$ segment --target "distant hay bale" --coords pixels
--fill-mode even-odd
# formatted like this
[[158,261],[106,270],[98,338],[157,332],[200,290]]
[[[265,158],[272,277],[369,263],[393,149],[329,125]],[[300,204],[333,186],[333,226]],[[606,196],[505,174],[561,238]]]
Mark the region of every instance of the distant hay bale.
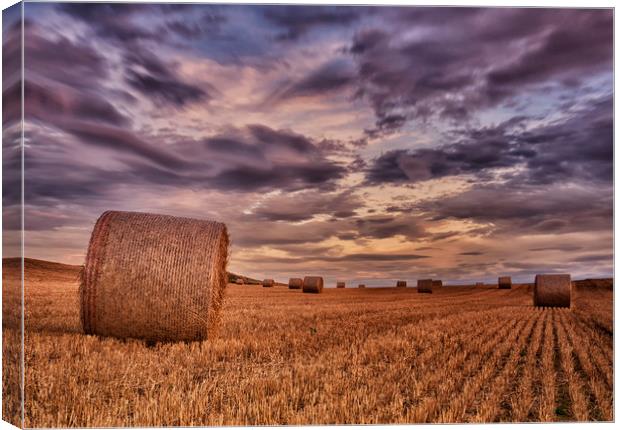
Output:
[[238,285],[243,285],[244,283],[243,279],[241,278],[236,278],[235,283]]
[[511,277],[508,276],[498,277],[498,289],[511,289],[512,284]]
[[310,276],[305,276],[303,282],[302,289],[303,293],[322,293],[323,289],[324,282],[322,277]]
[[397,280],[396,287],[407,287],[407,282],[405,281],[399,280],[398,282]]
[[266,288],[268,288],[273,287],[275,283],[273,279],[264,279],[262,283],[262,286]]
[[228,278],[226,271],[229,240],[226,225],[217,222],[145,213],[106,211],[99,217],[92,232],[83,269],[80,276],[80,319],[85,333],[122,338],[139,338],[151,341],[189,341],[206,339],[212,334],[219,319],[219,312]]
[[432,283],[433,287],[442,287],[443,283],[442,285],[442,280],[433,280]]
[[301,289],[303,285],[303,280],[300,278],[290,278],[288,284],[288,288],[291,289]]
[[477,287],[482,286],[484,286],[484,283],[482,282],[476,282],[476,284],[475,284]]
[[346,285],[345,282],[341,281],[338,281],[336,285],[337,288],[345,288]]
[[417,283],[417,287],[418,293],[432,293],[433,285],[434,283],[432,279],[424,279],[422,280],[418,280]]
[[366,285],[364,284],[360,284],[359,283],[358,288],[366,288]]
[[570,307],[571,303],[571,276],[568,274],[541,274],[535,276],[534,295],[534,305],[542,307]]

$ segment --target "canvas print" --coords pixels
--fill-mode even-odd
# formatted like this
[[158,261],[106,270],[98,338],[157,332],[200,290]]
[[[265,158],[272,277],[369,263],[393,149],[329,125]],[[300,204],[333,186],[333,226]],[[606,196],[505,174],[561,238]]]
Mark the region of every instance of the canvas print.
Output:
[[461,7],[22,2],[3,10],[2,418],[12,424],[29,428],[541,422],[614,421],[613,221],[613,8]]

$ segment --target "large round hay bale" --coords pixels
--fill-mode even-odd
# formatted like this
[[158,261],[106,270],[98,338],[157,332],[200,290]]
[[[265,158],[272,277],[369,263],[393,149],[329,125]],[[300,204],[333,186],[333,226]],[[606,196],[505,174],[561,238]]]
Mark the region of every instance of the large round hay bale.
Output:
[[396,286],[399,287],[407,287],[407,282],[402,280],[398,280],[400,281],[397,281]]
[[338,281],[336,285],[337,288],[345,288],[346,285],[344,281]]
[[218,222],[144,213],[107,211],[96,221],[90,240],[79,287],[81,324],[85,333],[122,338],[140,338],[152,341],[183,341],[207,339],[217,324],[224,291],[228,279],[226,271],[229,239],[226,226]]
[[534,305],[542,307],[570,307],[571,301],[571,278],[569,274],[541,274],[535,276],[534,295]]
[[511,289],[512,284],[511,277],[508,276],[498,277],[498,289]]
[[418,293],[432,293],[433,285],[433,280],[431,279],[423,279],[417,281],[417,289]]
[[322,277],[310,276],[306,276],[303,281],[302,290],[305,293],[322,293],[323,287],[324,282]]
[[442,287],[443,283],[442,285],[442,280],[433,280],[432,283],[433,287]]
[[288,284],[288,288],[291,289],[301,289],[303,285],[303,280],[300,278],[290,278]]
[[273,287],[275,283],[273,279],[264,279],[262,282],[262,286],[266,288],[268,288]]
[[360,284],[359,283],[358,288],[366,288],[366,285],[364,284]]

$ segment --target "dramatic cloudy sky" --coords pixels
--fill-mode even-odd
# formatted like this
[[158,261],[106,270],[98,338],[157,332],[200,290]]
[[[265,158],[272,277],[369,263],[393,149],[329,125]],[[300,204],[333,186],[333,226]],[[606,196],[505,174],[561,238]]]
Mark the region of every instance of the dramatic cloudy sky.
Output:
[[[612,272],[613,123],[612,10],[170,5],[25,4],[26,187],[26,256],[81,264],[93,222],[106,209],[148,211],[225,221],[232,239],[230,270],[259,278],[271,276],[284,281],[291,275],[323,274],[330,283],[337,279],[376,285],[431,276],[457,282],[496,280],[499,274],[530,282],[536,272],[570,272],[574,277],[609,276]],[[15,142],[15,128],[8,127],[19,115],[19,80],[5,78],[5,142]],[[19,58],[19,26],[5,17],[3,32],[5,58]],[[5,225],[16,209],[16,183],[4,189]],[[4,172],[11,172],[19,161],[5,149]]]

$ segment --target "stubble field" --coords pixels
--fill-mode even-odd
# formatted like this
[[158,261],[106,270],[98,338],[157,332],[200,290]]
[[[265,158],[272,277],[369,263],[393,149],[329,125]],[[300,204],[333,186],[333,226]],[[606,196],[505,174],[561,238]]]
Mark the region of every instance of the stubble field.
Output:
[[[415,288],[357,289],[328,289],[320,296],[279,287],[228,285],[219,333],[206,342],[149,345],[137,340],[126,341],[81,335],[77,289],[77,267],[31,260],[26,264],[25,365],[25,427],[158,426],[364,423],[576,421],[613,420],[613,314],[611,289],[587,285],[574,289],[572,309],[540,309],[532,307],[531,286],[517,285],[510,291],[490,287],[444,287],[431,294],[418,294]],[[4,262],[3,282],[4,354],[5,418],[19,422],[16,380],[16,348],[19,338],[18,321],[7,306],[18,302],[18,267]]]

